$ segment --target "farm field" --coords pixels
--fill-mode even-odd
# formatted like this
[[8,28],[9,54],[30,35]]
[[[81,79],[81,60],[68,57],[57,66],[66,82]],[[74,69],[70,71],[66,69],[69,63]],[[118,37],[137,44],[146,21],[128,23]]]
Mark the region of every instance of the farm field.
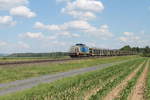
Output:
[[[150,99],[150,80],[148,77],[150,74],[150,59],[146,58],[138,58],[140,59],[130,60],[130,61],[108,67],[101,70],[94,71],[84,74],[71,77],[62,79],[54,82],[52,83],[42,84],[31,89],[0,97],[0,100],[148,100]],[[137,98],[135,99],[135,97],[139,97]]]
[[58,63],[44,63],[32,64],[16,65],[0,66],[0,83],[5,83],[17,80],[20,80],[32,77],[34,77],[42,75],[52,74],[60,72],[63,72],[75,69],[83,68],[93,66],[97,66],[95,65],[110,63],[120,61],[126,60],[133,59],[137,58],[137,56],[126,56],[122,57],[117,57],[103,58],[89,59],[85,59],[66,62]]

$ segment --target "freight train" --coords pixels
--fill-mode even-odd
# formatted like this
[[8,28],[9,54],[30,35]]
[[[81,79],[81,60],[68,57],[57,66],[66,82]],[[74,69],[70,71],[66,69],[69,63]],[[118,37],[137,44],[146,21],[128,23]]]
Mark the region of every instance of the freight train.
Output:
[[98,56],[121,56],[130,55],[134,55],[137,53],[133,51],[126,51],[116,50],[104,49],[94,48],[90,48],[84,44],[77,44],[75,45],[70,48],[70,52],[69,53],[70,57],[83,57]]

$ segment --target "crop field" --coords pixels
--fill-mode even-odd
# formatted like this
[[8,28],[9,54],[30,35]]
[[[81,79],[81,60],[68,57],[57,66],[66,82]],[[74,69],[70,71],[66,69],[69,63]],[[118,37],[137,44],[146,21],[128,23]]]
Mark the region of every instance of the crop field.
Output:
[[[150,59],[146,58],[139,58],[132,60],[119,64],[99,70],[85,73],[85,74],[78,75],[71,77],[66,78],[55,81],[55,82],[43,84],[39,85],[27,90],[3,96],[0,97],[0,100],[150,100]],[[117,62],[117,57],[113,58],[104,58],[107,59],[106,62],[114,62],[114,58]],[[99,61],[104,61],[100,63],[105,63],[105,59]],[[94,59],[95,63],[97,62]],[[125,59],[127,58],[123,58],[121,59]]]
[[0,66],[0,83],[5,83],[17,80],[20,80],[32,77],[34,77],[42,75],[52,74],[60,72],[63,72],[75,69],[83,68],[93,66],[97,66],[95,65],[110,63],[120,61],[126,60],[133,59],[137,58],[137,56],[126,56],[122,57],[116,57],[104,58],[88,59],[78,60],[66,62],[58,63],[50,63],[32,64],[16,65]]
[[146,100],[150,100],[150,63],[149,66],[148,71],[149,69],[148,74],[146,80],[146,84],[145,82],[146,86],[145,85],[146,88],[146,89],[144,93],[145,95]]

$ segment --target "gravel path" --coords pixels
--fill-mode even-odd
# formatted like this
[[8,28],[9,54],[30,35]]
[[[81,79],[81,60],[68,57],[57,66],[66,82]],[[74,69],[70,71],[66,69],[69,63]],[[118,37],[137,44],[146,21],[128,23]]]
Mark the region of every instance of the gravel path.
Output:
[[66,72],[57,73],[52,75],[48,75],[37,77],[27,79],[23,80],[19,80],[12,82],[4,84],[0,84],[0,96],[15,92],[20,91],[31,88],[34,86],[38,85],[42,83],[47,83],[52,82],[59,79],[72,76],[85,73],[88,72],[97,70],[107,67],[118,64],[123,63],[128,61],[130,60],[126,60],[126,61],[115,62],[113,63],[103,64],[96,66],[85,68],[77,69]]

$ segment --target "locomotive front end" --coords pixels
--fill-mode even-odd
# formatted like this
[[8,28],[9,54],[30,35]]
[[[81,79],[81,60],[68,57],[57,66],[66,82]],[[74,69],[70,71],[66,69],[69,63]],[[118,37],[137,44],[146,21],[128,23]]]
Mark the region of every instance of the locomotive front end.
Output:
[[89,55],[89,49],[86,45],[82,44],[76,44],[76,45],[71,47],[70,50],[70,54],[69,52],[70,57],[83,57],[84,55],[84,57]]

